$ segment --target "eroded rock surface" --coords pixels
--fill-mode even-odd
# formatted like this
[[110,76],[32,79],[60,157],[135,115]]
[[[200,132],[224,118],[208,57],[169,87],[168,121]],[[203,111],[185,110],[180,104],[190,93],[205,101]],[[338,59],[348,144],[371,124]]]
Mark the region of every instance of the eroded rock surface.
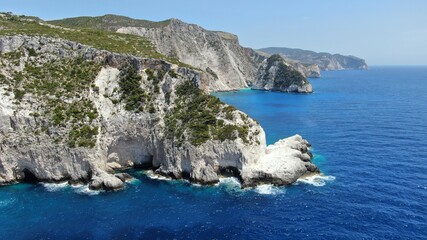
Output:
[[103,51],[74,42],[53,38],[20,35],[0,37],[1,69],[0,74],[0,184],[8,184],[23,180],[30,173],[40,181],[56,181],[87,182],[92,189],[116,190],[123,187],[127,176],[114,175],[114,171],[135,166],[143,166],[156,169],[156,173],[177,178],[187,178],[194,182],[209,184],[218,182],[222,169],[233,168],[247,186],[268,182],[280,185],[290,183],[306,173],[318,170],[310,164],[311,157],[306,153],[307,143],[299,137],[294,137],[266,148],[265,134],[260,125],[244,113],[199,90],[204,75],[199,71],[181,67],[161,60],[140,58]]
[[301,73],[295,70],[289,65],[287,64],[281,56],[277,55],[273,55],[266,60],[265,59],[258,72],[257,80],[252,87],[253,89],[268,90],[286,92],[309,93],[313,91],[311,84],[307,80]]

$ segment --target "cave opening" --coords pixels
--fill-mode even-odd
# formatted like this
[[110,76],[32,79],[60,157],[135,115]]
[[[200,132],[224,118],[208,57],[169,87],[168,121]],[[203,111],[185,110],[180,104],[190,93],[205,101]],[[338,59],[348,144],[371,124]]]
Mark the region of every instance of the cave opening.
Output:
[[240,172],[238,168],[230,166],[226,166],[228,167],[221,167],[220,170],[220,174],[225,177],[235,177],[239,179],[240,179]]
[[142,161],[136,162],[134,161],[133,169],[144,170],[154,170],[158,168],[154,167],[153,162],[154,157],[151,154],[150,156],[146,156],[146,158],[149,158]]
[[23,170],[24,178],[23,177],[22,182],[27,183],[35,183],[39,182],[39,180],[30,170],[26,169]]
[[191,177],[190,173],[187,171],[182,171],[182,173],[181,174],[183,179],[190,179]]

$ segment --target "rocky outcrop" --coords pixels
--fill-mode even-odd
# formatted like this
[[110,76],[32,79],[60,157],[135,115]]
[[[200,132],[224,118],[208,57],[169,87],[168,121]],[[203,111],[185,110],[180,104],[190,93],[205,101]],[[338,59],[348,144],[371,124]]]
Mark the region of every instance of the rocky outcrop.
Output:
[[[287,64],[291,65],[293,68],[301,73],[307,78],[319,78],[321,75],[319,66],[316,64],[304,64],[300,62],[289,59],[286,59],[284,58]],[[266,58],[268,58],[272,55],[265,52],[259,51],[261,50],[256,50],[257,53],[265,57]]]
[[302,64],[302,63],[290,60],[285,61],[289,64],[296,70],[303,74],[305,77],[310,78],[320,78],[321,75],[319,66],[316,64]]
[[[261,54],[250,48],[241,47],[237,36],[230,33],[218,31],[210,31],[194,24],[189,24],[176,19],[171,19],[160,22],[154,22],[143,20],[132,19],[127,17],[112,15],[106,15],[98,17],[81,17],[50,21],[50,23],[68,27],[80,27],[100,29],[141,36],[149,39],[156,47],[157,51],[167,56],[177,59],[182,62],[196,67],[205,72],[210,76],[202,84],[205,89],[209,91],[226,91],[242,89],[252,85],[255,83],[259,67],[266,58],[265,54]],[[296,70],[301,72],[305,77],[319,77],[320,73],[317,66],[313,64],[303,64],[293,61],[289,61],[288,65]]]
[[[46,37],[16,35],[0,37],[0,60],[2,67],[0,71],[0,184],[7,184],[33,177],[41,181],[56,181],[87,182],[92,189],[116,190],[122,188],[128,176],[114,174],[116,170],[138,166],[154,168],[156,173],[176,178],[186,178],[193,182],[208,184],[218,182],[222,169],[233,168],[246,186],[252,186],[262,182],[280,185],[289,184],[305,174],[318,171],[307,156],[307,142],[298,136],[280,142],[270,147],[266,146],[265,133],[259,124],[242,112],[199,90],[205,76],[200,71],[177,66],[161,60],[142,58],[100,50],[74,42]],[[273,69],[278,66],[280,73],[281,64],[274,61],[268,71],[277,77]],[[290,84],[287,89],[305,87]]]
[[271,47],[269,48],[265,48],[257,50],[269,54],[278,54],[287,59],[309,65],[313,65],[316,64],[322,70],[342,70],[349,69],[364,70],[368,68],[367,64],[363,59],[352,56],[344,56],[339,54],[321,53],[306,50],[286,48]]
[[[178,58],[181,61],[204,70],[212,76],[213,80],[209,81],[207,89],[211,91],[226,91],[239,89],[254,85],[257,81],[260,74],[259,69],[266,57],[249,48],[245,48],[240,46],[237,35],[229,33],[217,31],[208,31],[197,25],[185,23],[177,19],[171,19],[169,24],[165,26],[153,28],[141,27],[123,27],[116,30],[121,33],[133,34],[146,37],[152,41],[156,46],[158,51],[166,55]],[[298,62],[289,61],[288,66],[300,72],[306,77],[320,77],[320,72],[317,65],[305,65]],[[306,80],[299,78],[294,81],[300,80],[306,82]],[[265,82],[274,80],[265,78]],[[266,84],[264,89],[268,89],[269,84]],[[301,81],[300,85],[305,84]],[[293,92],[299,92],[298,89]]]
[[254,186],[263,183],[272,183],[278,185],[289,185],[308,172],[313,173],[318,173],[319,171],[317,167],[311,162],[311,156],[308,151],[309,143],[299,135],[295,135],[286,139],[281,140],[267,147],[264,155],[255,163],[246,165],[242,170],[242,175],[241,173],[242,181],[244,186]]
[[157,28],[135,27],[123,27],[116,30],[121,33],[133,34],[146,37],[154,43],[158,51],[168,56],[177,58],[183,62],[206,71],[214,77],[214,80],[210,82],[209,89],[213,91],[222,91],[235,90],[248,87],[248,83],[254,82],[259,64],[264,58],[251,49],[240,46],[237,36],[229,33],[214,31],[208,31],[197,25],[185,23],[177,19],[171,19],[168,25]]
[[295,70],[285,62],[283,58],[279,55],[273,55],[265,60],[258,71],[257,79],[252,87],[253,89],[268,90],[286,92],[309,93],[313,91],[311,85],[301,73]]

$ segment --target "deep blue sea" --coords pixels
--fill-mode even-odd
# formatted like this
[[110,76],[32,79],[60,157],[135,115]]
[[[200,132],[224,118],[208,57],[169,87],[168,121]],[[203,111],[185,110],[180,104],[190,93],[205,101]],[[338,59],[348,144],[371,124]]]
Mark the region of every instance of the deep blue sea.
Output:
[[291,186],[281,188],[265,186],[255,189],[241,190],[232,179],[225,179],[219,186],[209,187],[193,186],[183,181],[167,181],[150,178],[145,172],[132,172],[137,179],[128,184],[125,190],[118,192],[88,192],[84,186],[72,187],[66,185],[20,184],[0,188],[0,239],[427,239],[427,67],[374,67],[366,71],[345,71],[323,72],[321,79],[311,79],[315,93],[307,95],[245,90],[234,93],[216,93],[222,100],[246,112],[261,123],[266,132],[268,143],[298,133],[309,140],[315,154],[314,162],[319,166],[325,177],[299,182]]

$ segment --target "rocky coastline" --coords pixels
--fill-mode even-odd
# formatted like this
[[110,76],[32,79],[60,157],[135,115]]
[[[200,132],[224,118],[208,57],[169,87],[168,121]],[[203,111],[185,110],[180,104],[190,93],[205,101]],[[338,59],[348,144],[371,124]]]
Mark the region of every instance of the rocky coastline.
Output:
[[[252,186],[262,183],[285,185],[292,183],[299,177],[311,172],[318,172],[318,168],[311,162],[311,156],[307,151],[308,143],[298,135],[281,141],[271,146],[266,146],[265,133],[259,124],[244,113],[199,90],[206,76],[203,72],[175,65],[162,60],[143,58],[100,50],[71,41],[55,38],[37,36],[15,35],[0,37],[1,68],[0,111],[0,184],[9,184],[27,180],[52,182],[63,181],[88,183],[92,189],[114,190],[123,188],[126,180],[130,176],[117,175],[116,171],[141,166],[149,167],[159,174],[176,178],[185,178],[195,183],[208,184],[217,183],[224,169],[234,169],[243,186]],[[67,76],[80,75],[85,70],[86,82],[75,84]]]

